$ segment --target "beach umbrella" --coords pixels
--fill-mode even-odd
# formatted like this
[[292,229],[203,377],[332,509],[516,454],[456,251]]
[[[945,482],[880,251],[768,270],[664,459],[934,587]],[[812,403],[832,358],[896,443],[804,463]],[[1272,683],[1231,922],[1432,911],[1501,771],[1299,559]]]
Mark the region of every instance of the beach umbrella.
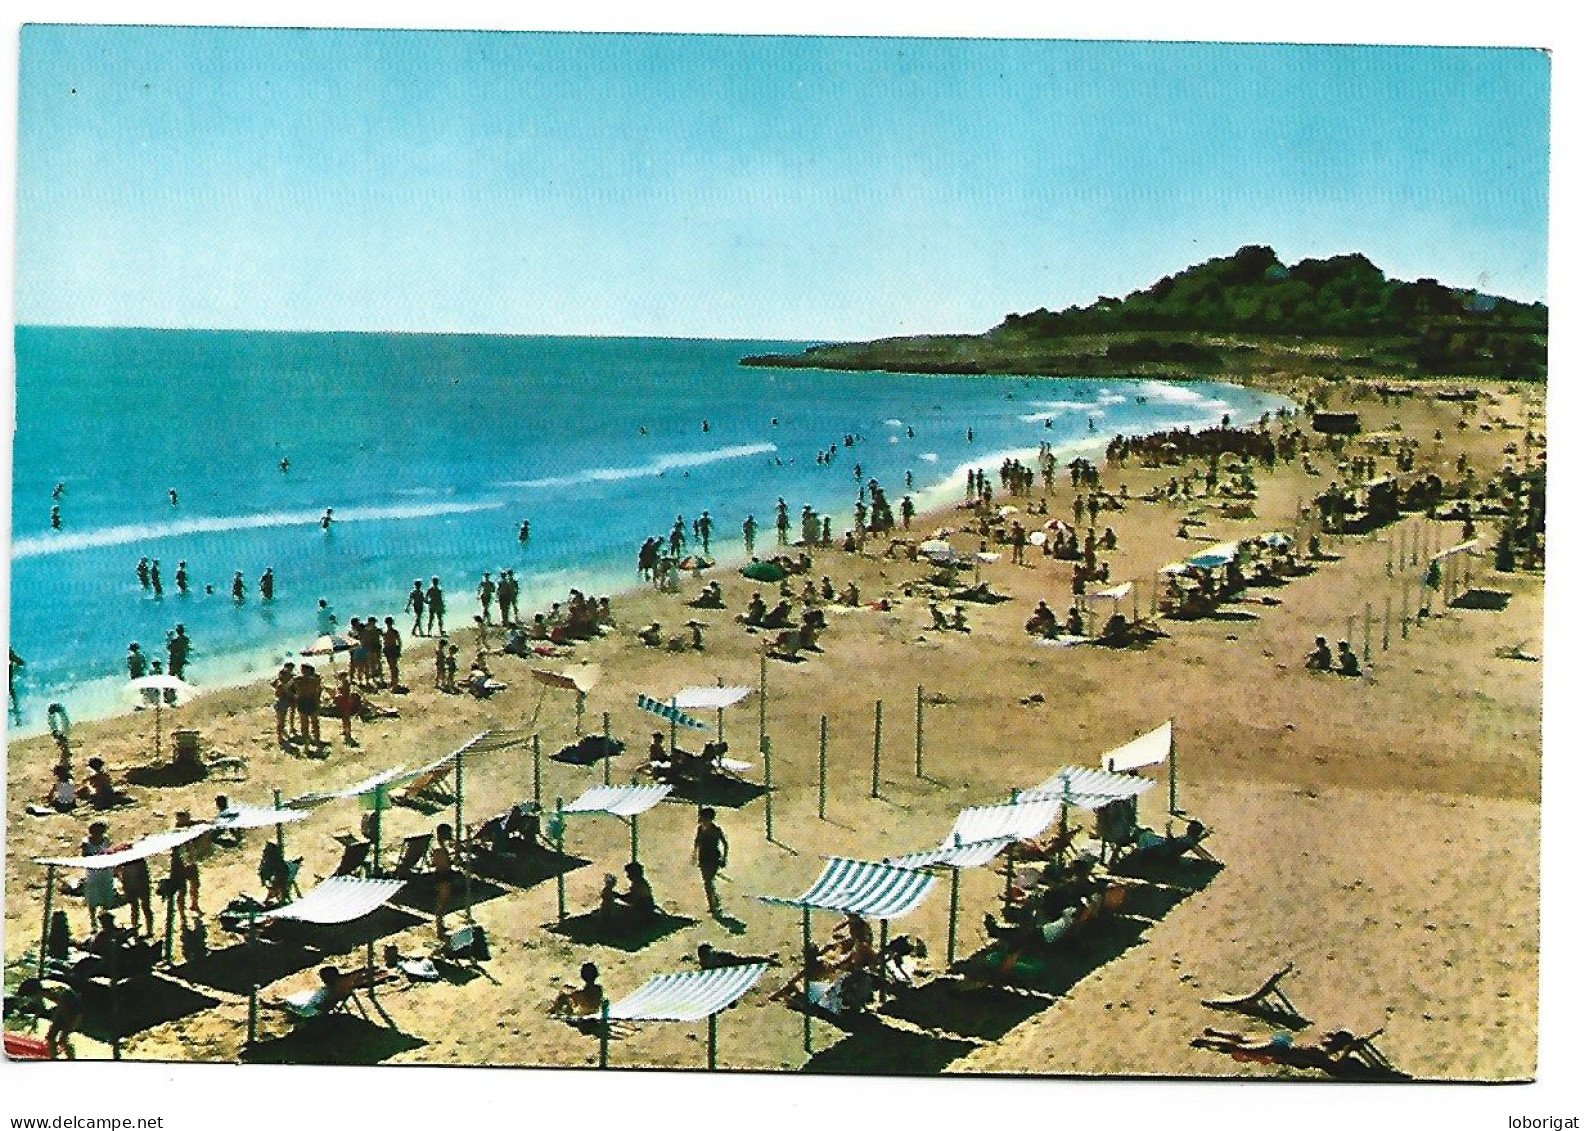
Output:
[[768,582],[778,582],[785,578],[786,572],[781,566],[774,562],[766,561],[754,561],[742,567],[740,573],[744,576],[753,580]]
[[129,682],[126,687],[141,705],[152,705],[155,709],[155,752],[158,759],[162,751],[162,714],[165,706],[178,706],[188,701],[198,693],[198,689],[177,677],[162,673],[140,677]]

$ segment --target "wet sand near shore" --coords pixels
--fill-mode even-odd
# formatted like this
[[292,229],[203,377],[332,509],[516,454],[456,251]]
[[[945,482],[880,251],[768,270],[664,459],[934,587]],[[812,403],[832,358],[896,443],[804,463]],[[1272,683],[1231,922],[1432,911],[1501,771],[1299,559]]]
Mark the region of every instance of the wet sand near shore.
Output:
[[[1473,582],[1512,594],[1501,611],[1444,607],[1420,625],[1380,627],[1423,569],[1401,561],[1412,538],[1433,549],[1460,542],[1459,525],[1410,516],[1370,534],[1331,539],[1332,562],[1213,619],[1160,622],[1168,636],[1143,649],[1040,648],[1021,628],[1039,598],[1064,614],[1072,567],[1037,555],[983,566],[982,577],[1009,602],[966,606],[970,634],[930,631],[923,563],[821,550],[813,574],[893,602],[890,612],[830,608],[821,651],[798,664],[769,661],[766,713],[775,788],[771,842],[761,799],[718,810],[732,853],[719,885],[727,918],[712,922],[690,854],[696,806],[670,801],[640,818],[640,856],[678,929],[632,952],[558,934],[556,884],[479,886],[474,914],[490,935],[494,957],[467,983],[387,987],[377,998],[395,1027],[354,1017],[293,1034],[281,1016],[267,1015],[251,1058],[313,1062],[593,1065],[596,1040],[546,1016],[545,1005],[588,958],[615,1000],[653,975],[689,967],[699,941],[742,953],[778,952],[784,962],[718,1024],[724,1067],[826,1071],[1257,1075],[1288,1073],[1188,1046],[1206,1025],[1266,1032],[1261,1022],[1203,1008],[1200,999],[1244,993],[1290,961],[1285,991],[1320,1031],[1385,1029],[1377,1044],[1398,1068],[1419,1078],[1520,1079],[1533,1073],[1537,1013],[1541,665],[1496,655],[1502,645],[1542,653],[1543,577],[1472,564]],[[818,1020],[812,1055],[803,1052],[801,1016],[767,997],[795,972],[800,915],[755,898],[802,892],[832,854],[875,859],[937,845],[962,806],[995,803],[1071,764],[1083,765],[1170,717],[1175,720],[1180,807],[1215,830],[1207,846],[1222,863],[1153,887],[1034,991],[974,990],[947,978],[897,1001],[850,1033]],[[559,661],[491,659],[507,690],[486,701],[431,690],[431,641],[405,640],[405,696],[377,695],[402,717],[357,726],[353,748],[323,719],[328,757],[306,758],[275,746],[269,692],[261,686],[217,691],[174,713],[211,751],[245,759],[248,780],[131,789],[139,804],[108,814],[116,842],[170,827],[178,809],[210,814],[216,792],[246,803],[350,784],[389,766],[426,764],[487,727],[534,727],[548,756],[575,737],[572,696],[534,683],[528,670],[590,659],[603,673],[587,704],[586,730],[599,729],[604,711],[627,749],[612,765],[613,782],[629,782],[659,721],[634,707],[636,692],[664,698],[688,683],[756,684],[765,636],[732,623],[757,584],[720,570],[728,611],[686,608],[700,586],[687,577],[678,596],[643,590],[615,598],[618,630]],[[1299,503],[1330,481],[1285,464],[1259,475],[1254,518],[1225,519],[1210,505],[1188,540],[1176,537],[1186,504],[1133,502],[1098,517],[1119,534],[1112,579],[1141,581],[1212,542],[1296,526]],[[1360,410],[1367,433],[1397,422],[1449,483],[1460,450],[1487,479],[1523,432],[1480,421],[1523,422],[1544,388],[1490,386],[1471,427],[1458,430],[1459,406],[1425,392],[1389,403],[1336,386],[1330,407]],[[46,790],[55,747],[46,737],[9,747],[5,955],[14,962],[37,945],[44,873],[35,856],[74,852],[91,817],[22,815]],[[214,1004],[128,1037],[124,1057],[230,1061],[244,1056],[246,974],[198,988]],[[629,859],[629,826],[609,817],[569,818],[566,850],[585,864],[565,874],[570,912],[592,909],[603,878]],[[286,829],[288,856],[304,856],[302,887],[329,873],[362,814],[355,802],[334,802]],[[612,1043],[613,1065],[695,1068],[706,1064],[706,1023],[646,1026]],[[471,826],[532,794],[529,751],[513,749],[470,764],[464,821]],[[119,776],[152,758],[152,719],[142,714],[76,727],[75,764],[100,755]],[[242,850],[217,849],[203,867],[211,947],[234,943],[212,920],[231,895],[259,892],[255,869],[265,832],[249,832]],[[1373,613],[1367,676],[1356,681],[1303,669],[1314,636],[1362,638],[1365,606]],[[962,956],[983,945],[981,914],[997,909],[1005,880],[993,866],[963,876],[957,944]],[[911,917],[889,927],[925,938],[931,969],[942,969],[949,920],[946,880]],[[707,622],[705,652],[644,648],[634,634],[655,619],[676,636],[690,618]],[[542,799],[573,799],[603,770],[543,761]],[[730,754],[756,762],[756,697],[727,711]],[[394,807],[382,833],[389,861],[402,837],[451,819],[451,806],[430,815]],[[1191,469],[1132,465],[1101,473],[1106,490],[1126,482],[1133,497]],[[411,955],[428,949],[434,934],[423,906],[390,941]],[[818,726],[830,723],[828,819],[818,819]],[[885,704],[880,799],[870,797],[875,701]],[[916,685],[925,688],[923,778],[913,772]],[[910,537],[970,523],[967,511],[918,517]],[[312,987],[314,965],[269,981],[268,997]],[[1162,785],[1142,801],[1142,822],[1162,827],[1167,797]],[[1049,510],[1068,523],[1073,492],[1062,472]],[[65,899],[75,933],[86,926],[81,900]],[[813,928],[824,938],[835,917],[816,914]],[[109,1055],[86,1039],[79,1055]],[[467,655],[474,631],[454,637]]]

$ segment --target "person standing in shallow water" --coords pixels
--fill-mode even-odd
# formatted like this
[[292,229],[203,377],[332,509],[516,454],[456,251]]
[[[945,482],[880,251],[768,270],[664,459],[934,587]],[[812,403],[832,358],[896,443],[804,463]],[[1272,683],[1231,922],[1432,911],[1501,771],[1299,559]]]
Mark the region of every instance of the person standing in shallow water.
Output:
[[430,588],[424,594],[427,613],[427,631],[436,630],[445,635],[445,600],[438,576],[432,576]]
[[136,572],[141,588],[146,590],[150,588],[151,574],[149,564],[149,559],[146,557],[141,557],[136,568]]
[[259,580],[259,585],[262,601],[272,601],[274,597],[274,587],[275,581],[272,567],[267,567]]
[[482,573],[482,578],[477,588],[477,594],[482,610],[483,623],[487,625],[491,624],[491,614],[492,606],[496,593],[496,586],[489,571]]
[[161,577],[159,559],[153,559],[150,569],[150,580],[154,595],[158,598],[163,595],[163,587]]
[[423,622],[425,610],[425,596],[422,580],[416,579],[413,583],[413,587],[407,596],[404,610],[413,612],[414,621],[409,634],[415,636],[425,635],[423,628]]
[[518,532],[518,541],[521,546],[527,546],[530,538],[530,522],[526,519],[521,522]]
[[167,640],[168,656],[168,671],[174,677],[183,678],[191,647],[191,639],[187,636],[184,624],[179,623]]
[[142,652],[140,646],[137,642],[132,642],[129,646],[127,657],[127,663],[130,679],[135,680],[142,678],[148,673],[148,663],[147,658]]
[[189,591],[189,578],[186,560],[180,560],[178,566],[175,576],[176,583],[179,595],[187,595]]
[[231,591],[234,602],[240,605],[244,603],[246,591],[246,587],[242,571],[238,570],[234,574],[231,587]]

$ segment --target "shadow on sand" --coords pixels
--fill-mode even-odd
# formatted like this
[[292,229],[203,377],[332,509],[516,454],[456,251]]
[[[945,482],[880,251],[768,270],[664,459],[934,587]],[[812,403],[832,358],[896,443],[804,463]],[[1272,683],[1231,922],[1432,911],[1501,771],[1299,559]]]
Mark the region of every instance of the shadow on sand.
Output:
[[289,1064],[376,1065],[402,1052],[422,1047],[428,1043],[421,1039],[350,1013],[338,1013],[300,1024],[284,1036],[259,1042],[243,1050],[241,1059],[248,1063]]

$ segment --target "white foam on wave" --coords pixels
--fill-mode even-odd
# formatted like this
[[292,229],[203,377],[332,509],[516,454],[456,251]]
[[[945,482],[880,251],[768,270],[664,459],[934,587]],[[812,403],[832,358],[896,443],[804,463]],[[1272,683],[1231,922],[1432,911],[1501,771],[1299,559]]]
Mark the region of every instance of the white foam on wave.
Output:
[[935,452],[925,452],[919,457],[922,461],[930,463],[935,463],[939,461],[939,455]]
[[687,469],[759,455],[775,453],[778,449],[775,444],[765,442],[737,445],[704,451],[668,453],[655,457],[641,466],[587,468],[567,475],[497,482],[494,486],[521,489],[573,486],[586,483],[623,481],[656,476],[671,470]]
[[901,420],[896,418],[889,418],[884,421],[885,425],[892,428],[903,428],[905,423]]
[[[80,532],[46,534],[15,539],[12,548],[12,560],[194,535],[297,526],[317,526],[324,511],[292,511],[228,516],[202,516],[165,523],[121,525]],[[333,510],[336,522],[407,520],[496,509],[505,505],[502,501],[472,503],[440,503],[353,507]]]

